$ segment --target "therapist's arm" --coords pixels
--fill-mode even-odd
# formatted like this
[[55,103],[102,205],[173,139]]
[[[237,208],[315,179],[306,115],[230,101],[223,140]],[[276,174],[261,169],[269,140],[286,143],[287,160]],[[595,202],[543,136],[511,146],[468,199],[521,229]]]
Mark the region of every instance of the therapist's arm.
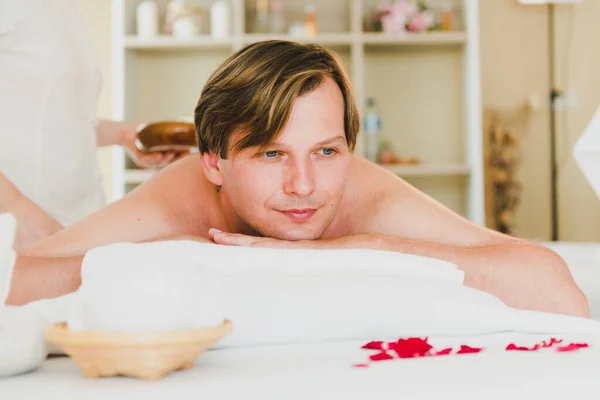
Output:
[[63,228],[61,224],[28,198],[0,171],[0,213],[10,213],[17,219],[17,231],[14,244],[14,248],[18,249],[36,242],[57,232]]
[[159,169],[164,167],[170,163],[186,154],[177,154],[174,152],[159,152],[148,154],[143,153],[135,146],[136,130],[140,123],[136,122],[104,120],[100,120],[96,128],[97,145],[100,147],[115,145],[119,145],[124,148],[139,168],[155,168]]

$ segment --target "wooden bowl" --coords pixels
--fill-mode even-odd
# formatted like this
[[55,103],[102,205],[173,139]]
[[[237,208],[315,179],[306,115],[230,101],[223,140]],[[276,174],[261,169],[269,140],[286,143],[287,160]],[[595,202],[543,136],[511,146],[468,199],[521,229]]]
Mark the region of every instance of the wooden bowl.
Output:
[[197,146],[195,127],[193,123],[176,121],[160,121],[141,125],[137,128],[135,144],[138,149],[145,153],[172,151],[189,151]]
[[221,326],[194,330],[150,332],[74,331],[70,331],[65,323],[56,324],[47,329],[45,336],[47,341],[54,343],[76,362],[85,377],[92,378],[115,376],[127,376],[150,380],[157,380],[174,371],[192,368],[197,356],[218,341],[231,332],[231,323],[228,319]]

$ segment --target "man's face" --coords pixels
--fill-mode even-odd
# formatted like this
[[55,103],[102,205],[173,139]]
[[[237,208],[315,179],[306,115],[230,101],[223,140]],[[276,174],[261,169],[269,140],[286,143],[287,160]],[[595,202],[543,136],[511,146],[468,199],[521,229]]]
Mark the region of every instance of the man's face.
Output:
[[288,240],[315,239],[320,238],[336,216],[347,180],[350,158],[350,153],[345,139],[344,120],[344,101],[340,89],[332,79],[327,78],[318,88],[298,98],[294,104],[290,118],[282,133],[273,145],[265,149],[248,148],[236,153],[232,152],[227,160],[218,160],[223,179],[223,190],[229,198],[234,211],[239,219],[261,235]]

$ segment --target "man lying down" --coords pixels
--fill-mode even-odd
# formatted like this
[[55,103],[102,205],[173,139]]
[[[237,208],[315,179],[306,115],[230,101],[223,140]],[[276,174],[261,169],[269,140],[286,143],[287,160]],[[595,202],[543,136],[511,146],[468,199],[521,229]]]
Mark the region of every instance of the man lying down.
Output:
[[166,168],[125,197],[76,224],[20,251],[8,304],[23,304],[37,299],[55,297],[76,290],[80,283],[80,266],[86,250],[109,243],[153,241],[184,237],[237,246],[286,247],[320,249],[337,248],[364,248],[389,250],[449,260],[465,272],[465,284],[493,294],[512,307],[583,316],[588,316],[587,300],[575,283],[566,264],[557,254],[543,247],[480,227],[452,212],[388,171],[352,154],[359,129],[359,114],[348,78],[336,56],[323,47],[283,41],[267,41],[248,46],[227,59],[206,83],[195,110],[195,122],[200,155],[190,156]]

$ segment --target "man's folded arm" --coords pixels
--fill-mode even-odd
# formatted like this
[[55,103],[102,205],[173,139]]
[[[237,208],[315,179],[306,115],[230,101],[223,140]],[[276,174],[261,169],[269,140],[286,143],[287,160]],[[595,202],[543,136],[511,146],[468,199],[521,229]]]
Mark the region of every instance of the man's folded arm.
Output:
[[31,257],[19,256],[17,260],[13,274],[11,289],[7,301],[7,305],[20,305],[44,298],[54,298],[74,291],[81,285],[81,267],[83,256],[61,257],[54,258],[48,257]]
[[576,284],[564,260],[554,252],[539,245],[523,241],[512,241],[465,247],[406,239],[388,236],[367,234],[323,241],[325,247],[348,248],[367,248],[400,252],[447,260],[457,265],[465,274],[465,285],[487,292],[497,297],[509,306],[516,308],[589,317],[589,306],[586,298]]

